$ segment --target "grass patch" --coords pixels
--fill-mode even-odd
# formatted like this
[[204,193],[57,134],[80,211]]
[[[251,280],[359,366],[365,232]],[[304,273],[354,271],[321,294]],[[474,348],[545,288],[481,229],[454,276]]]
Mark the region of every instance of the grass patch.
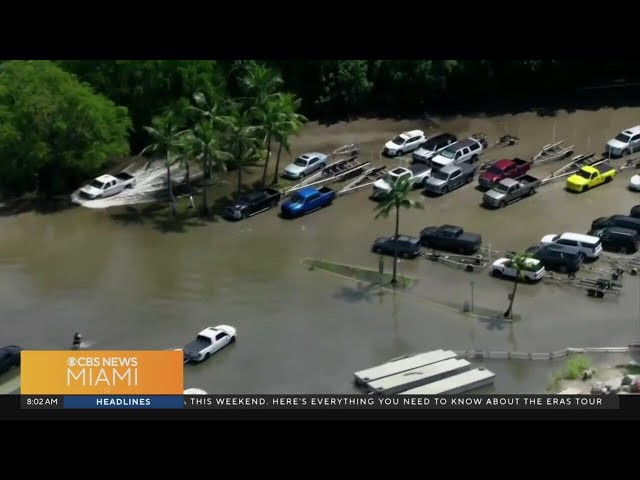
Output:
[[640,375],[640,366],[636,365],[626,365],[619,367],[626,375]]
[[[306,259],[302,262],[311,270],[317,269],[344,276],[360,282],[376,285],[386,286],[391,285],[392,274],[388,273],[381,274],[376,270],[355,266],[315,259]],[[415,284],[418,280],[398,274],[397,279],[396,287],[408,288]]]
[[567,360],[565,374],[565,378],[569,380],[576,380],[581,378],[583,372],[589,368],[591,364],[589,359],[584,355],[577,355]]
[[580,380],[584,371],[590,369],[591,363],[588,357],[582,354],[580,354],[572,357],[567,360],[564,369],[557,371],[553,374],[549,385],[547,389],[549,391],[557,391],[560,387],[561,380]]

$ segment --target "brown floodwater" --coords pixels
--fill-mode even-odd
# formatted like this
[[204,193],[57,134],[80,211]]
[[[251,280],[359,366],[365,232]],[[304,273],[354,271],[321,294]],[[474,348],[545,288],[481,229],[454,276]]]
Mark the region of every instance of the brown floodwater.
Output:
[[[338,198],[330,207],[296,220],[283,220],[272,210],[242,222],[192,222],[179,231],[168,231],[152,219],[128,215],[121,210],[95,211],[79,208],[46,215],[32,213],[0,218],[0,343],[35,349],[68,349],[75,331],[82,332],[90,347],[98,349],[163,349],[182,346],[205,327],[228,323],[238,328],[238,341],[202,364],[185,367],[185,387],[200,387],[212,393],[321,393],[350,392],[353,372],[404,354],[438,349],[479,349],[548,352],[567,347],[623,346],[640,337],[640,284],[637,277],[625,277],[622,296],[595,301],[578,291],[549,284],[521,285],[514,310],[521,319],[512,324],[469,317],[457,312],[473,293],[475,307],[504,311],[512,284],[492,278],[487,271],[471,274],[422,259],[401,261],[399,271],[420,280],[408,293],[373,292],[349,280],[303,267],[301,259],[312,257],[377,268],[377,257],[368,251],[374,238],[392,233],[393,219],[375,220],[368,189]],[[414,194],[426,208],[401,212],[401,232],[416,235],[424,226],[453,223],[483,234],[485,243],[498,250],[518,250],[538,243],[542,235],[567,231],[586,232],[595,217],[627,212],[640,198],[625,188],[633,171],[622,172],[612,183],[579,195],[565,192],[562,180],[541,188],[538,194],[496,212],[480,208],[481,194],[470,185],[436,199]],[[604,142],[622,129],[637,124],[638,109],[621,109],[616,111],[580,112],[549,118],[528,114],[491,119],[477,118],[435,119],[437,127],[464,134],[484,131],[493,139],[507,131],[522,138],[518,146],[486,153],[486,159],[519,156],[529,158],[554,137],[576,145],[576,153],[601,152]],[[312,125],[294,142],[294,154],[317,150],[328,152],[346,143],[361,142],[364,160],[380,162],[380,145],[405,128],[426,127],[426,122],[363,120],[329,127]],[[488,366],[498,374],[495,390],[499,392],[543,392],[553,369],[562,363],[492,361]],[[535,169],[531,174],[543,176],[562,166],[558,163]],[[392,165],[403,160],[383,160]]]

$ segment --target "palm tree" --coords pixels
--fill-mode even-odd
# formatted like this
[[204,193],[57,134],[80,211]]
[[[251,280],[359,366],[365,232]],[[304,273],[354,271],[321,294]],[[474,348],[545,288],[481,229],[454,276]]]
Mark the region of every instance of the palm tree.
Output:
[[240,81],[241,86],[248,99],[251,99],[251,103],[253,107],[260,109],[265,105],[278,96],[278,91],[283,83],[282,77],[274,70],[264,65],[251,61],[243,65],[244,71]]
[[[211,100],[207,100],[206,96],[201,92],[197,92],[193,94],[193,98],[195,105],[191,107],[191,111],[195,113],[197,117],[197,123],[201,125],[204,121],[209,124],[212,131],[222,127],[221,116],[224,104],[218,96],[211,96]],[[203,172],[205,180],[205,191],[206,189],[206,180],[210,178],[211,174],[211,163],[212,157],[205,157],[203,160]]]
[[279,121],[274,125],[273,136],[279,144],[275,171],[272,184],[277,183],[281,154],[283,149],[290,154],[290,146],[289,139],[291,135],[297,135],[308,120],[305,116],[297,113],[297,111],[300,107],[302,101],[294,95],[289,93],[286,93],[279,96],[280,110],[280,116]]
[[[414,186],[406,179],[402,179],[392,184],[391,192],[381,199],[374,209],[376,212],[375,219],[382,217],[387,218],[393,210],[396,214],[395,229],[394,239],[398,239],[399,235],[400,207],[407,209],[414,208],[423,209],[422,203],[409,199],[408,197]],[[391,283],[395,285],[397,282],[398,245],[396,241],[394,251],[393,273]]]
[[259,152],[259,146],[260,142],[258,138],[262,128],[251,124],[251,111],[239,108],[236,104],[232,110],[232,114],[228,116],[220,117],[220,119],[226,127],[226,135],[228,142],[228,150],[233,156],[238,172],[238,186],[237,193],[240,194],[242,189],[242,176],[244,168],[253,163],[257,153]]
[[[171,166],[176,162],[177,158],[175,154],[179,147],[180,135],[180,131],[178,126],[174,121],[172,113],[162,117],[155,117],[152,121],[152,126],[145,126],[143,127],[152,139],[152,143],[143,149],[140,153],[142,155],[151,152],[164,159],[167,173],[167,183],[168,193],[171,205],[171,211],[175,214],[175,199],[173,193],[171,174]],[[150,158],[145,167],[147,170],[158,158]]]
[[515,269],[516,273],[513,290],[509,297],[510,301],[507,309],[503,315],[506,318],[512,318],[512,314],[513,306],[518,285],[520,282],[525,280],[524,273],[527,269],[527,263],[531,256],[525,253],[515,253],[510,260],[510,266]]
[[[184,132],[184,142],[190,157],[197,159],[201,162],[203,171],[210,170],[212,165],[220,172],[226,172],[226,162],[232,159],[232,155],[222,150],[221,145],[221,137],[209,122],[197,123],[192,129]],[[203,191],[203,197],[202,212],[206,215],[208,212],[207,189],[205,184]]]

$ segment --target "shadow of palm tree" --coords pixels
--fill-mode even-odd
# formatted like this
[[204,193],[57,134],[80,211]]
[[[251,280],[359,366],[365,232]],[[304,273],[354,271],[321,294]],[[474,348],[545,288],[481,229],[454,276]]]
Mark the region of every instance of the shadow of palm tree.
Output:
[[494,331],[502,331],[507,327],[508,323],[502,315],[493,315],[488,318],[481,318],[480,321],[486,325],[487,330]]
[[371,304],[374,300],[373,294],[377,289],[379,285],[363,283],[359,283],[356,287],[352,287],[344,286],[340,287],[333,297],[344,300],[350,303],[356,303],[364,301]]

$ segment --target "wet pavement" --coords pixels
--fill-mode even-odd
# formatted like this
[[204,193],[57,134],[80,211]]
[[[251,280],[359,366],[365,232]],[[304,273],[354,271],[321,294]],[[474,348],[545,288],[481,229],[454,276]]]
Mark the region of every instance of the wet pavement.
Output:
[[[178,232],[163,232],[153,220],[79,208],[48,215],[28,214],[0,218],[0,343],[39,349],[65,349],[70,345],[74,331],[81,331],[91,347],[99,349],[156,349],[181,347],[204,327],[228,323],[238,329],[238,341],[201,365],[186,365],[184,385],[222,393],[319,393],[350,392],[353,372],[408,353],[440,348],[460,350],[477,349],[547,352],[568,347],[623,346],[640,336],[640,283],[637,277],[626,277],[620,298],[590,299],[582,292],[546,283],[520,286],[514,309],[521,319],[512,324],[469,317],[457,312],[473,292],[475,307],[505,310],[512,283],[491,278],[487,270],[471,274],[423,259],[401,261],[400,271],[421,280],[407,293],[373,292],[349,280],[305,268],[299,261],[307,256],[377,268],[377,257],[368,251],[375,237],[392,234],[394,218],[375,220],[368,189],[338,198],[330,207],[296,220],[284,220],[271,210],[243,222],[193,222]],[[625,188],[633,170],[622,172],[612,183],[578,195],[564,191],[562,179],[540,189],[537,195],[493,212],[479,206],[482,194],[469,185],[439,198],[422,197],[419,190],[413,195],[424,203],[424,210],[401,211],[401,232],[416,235],[424,226],[452,223],[482,234],[486,243],[499,250],[519,250],[538,243],[542,235],[567,231],[586,232],[595,217],[627,212],[640,198]],[[502,119],[468,119],[438,120],[440,128],[465,133],[485,132],[493,139],[507,132],[523,138],[519,145],[487,153],[485,159],[533,156],[553,138],[576,144],[576,154],[597,151],[619,130],[636,124],[638,109],[623,109],[541,118],[531,113]],[[404,128],[424,127],[423,123],[364,120],[349,125],[311,126],[294,142],[293,152],[330,151],[346,143],[361,142],[364,159],[380,163],[379,147]],[[498,375],[495,389],[500,392],[543,392],[553,369],[563,362],[487,362]],[[541,177],[563,165],[555,162],[530,172]],[[392,165],[402,160],[384,161]]]

